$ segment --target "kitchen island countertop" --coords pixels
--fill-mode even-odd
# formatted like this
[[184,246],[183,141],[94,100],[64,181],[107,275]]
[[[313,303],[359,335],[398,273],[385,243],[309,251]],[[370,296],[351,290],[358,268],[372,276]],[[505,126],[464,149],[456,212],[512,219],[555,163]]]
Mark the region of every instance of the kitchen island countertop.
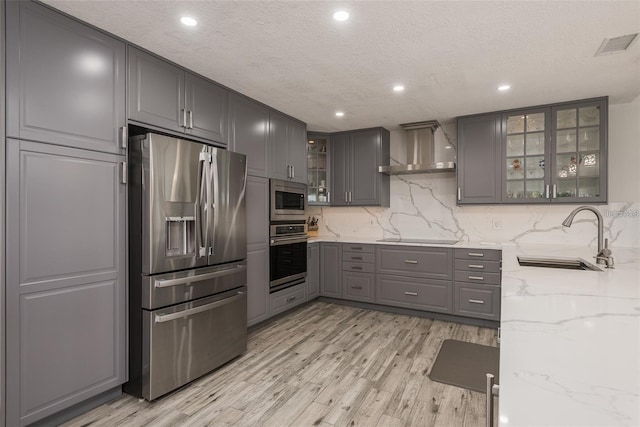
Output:
[[570,270],[519,266],[517,255],[576,257],[594,263],[595,248],[558,245],[521,245],[484,242],[459,242],[453,245],[383,242],[373,238],[321,236],[308,241],[396,245],[499,249],[503,250],[501,314],[499,425],[504,427],[513,426],[640,426],[640,248],[612,248],[616,268],[599,271]]

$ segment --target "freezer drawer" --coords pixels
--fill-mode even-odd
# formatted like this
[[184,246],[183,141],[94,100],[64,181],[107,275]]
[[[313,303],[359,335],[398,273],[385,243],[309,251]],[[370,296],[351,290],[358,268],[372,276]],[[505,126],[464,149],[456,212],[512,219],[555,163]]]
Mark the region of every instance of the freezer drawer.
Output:
[[142,396],[148,400],[153,400],[209,372],[246,351],[247,345],[247,331],[246,286],[231,291],[183,304],[153,311],[143,310],[143,361]]

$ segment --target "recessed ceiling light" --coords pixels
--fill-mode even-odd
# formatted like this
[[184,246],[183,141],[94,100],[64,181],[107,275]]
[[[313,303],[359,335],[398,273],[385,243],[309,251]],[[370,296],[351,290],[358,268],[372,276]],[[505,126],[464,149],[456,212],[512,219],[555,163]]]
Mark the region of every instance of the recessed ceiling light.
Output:
[[405,89],[403,85],[395,85],[393,88],[394,91],[397,92],[401,92],[405,90],[403,89]]
[[344,116],[344,112],[339,111],[335,113],[335,116],[338,117],[342,117]]
[[185,25],[186,26],[192,27],[197,25],[197,23],[196,19],[193,18],[188,16],[184,16],[180,18],[181,23]]
[[349,14],[347,11],[341,10],[340,11],[336,11],[333,15],[334,20],[339,21],[344,21],[348,20],[350,15]]
[[510,89],[510,85],[506,84],[502,85],[501,84],[498,88],[499,91],[506,91]]

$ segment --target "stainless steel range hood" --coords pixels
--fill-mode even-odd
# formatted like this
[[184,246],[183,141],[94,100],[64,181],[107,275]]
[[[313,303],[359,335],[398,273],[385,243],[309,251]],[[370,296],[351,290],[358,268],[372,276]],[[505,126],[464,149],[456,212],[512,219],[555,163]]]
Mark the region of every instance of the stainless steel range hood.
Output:
[[388,165],[379,167],[379,172],[390,174],[406,174],[444,172],[452,172],[456,170],[455,157],[455,147],[448,143],[436,144],[435,134],[440,125],[436,120],[420,122],[410,123],[400,125],[406,132],[406,137],[407,163],[398,165]]

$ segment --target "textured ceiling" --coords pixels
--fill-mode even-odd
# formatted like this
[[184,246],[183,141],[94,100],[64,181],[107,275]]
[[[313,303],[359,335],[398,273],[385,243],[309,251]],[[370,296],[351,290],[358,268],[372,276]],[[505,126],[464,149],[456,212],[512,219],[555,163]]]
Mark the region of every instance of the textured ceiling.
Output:
[[[214,1],[149,1],[44,0],[50,5],[115,34],[223,84],[306,122],[310,130],[333,131],[382,125],[392,130],[400,123],[435,119],[445,122],[461,115],[607,95],[612,103],[628,103],[640,94],[640,42],[636,41],[626,53],[593,57],[603,39],[640,31],[640,1]],[[178,22],[183,13],[198,18],[199,26],[187,29]],[[335,22],[331,16],[336,9],[348,9],[352,18],[346,22]],[[505,81],[513,87],[508,93],[499,93],[495,88]],[[406,85],[405,93],[394,94],[391,87],[398,82]],[[333,116],[338,109],[345,112],[343,119]]]

